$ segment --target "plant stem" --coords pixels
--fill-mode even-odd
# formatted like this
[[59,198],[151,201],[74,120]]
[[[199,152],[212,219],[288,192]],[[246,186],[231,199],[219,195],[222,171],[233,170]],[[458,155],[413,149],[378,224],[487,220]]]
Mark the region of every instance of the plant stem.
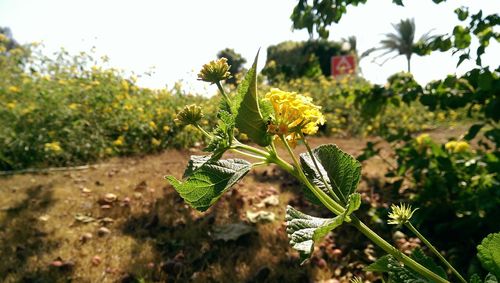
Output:
[[444,283],[449,282],[412,259],[401,252],[394,247],[382,238],[362,222],[355,216],[351,215],[351,224],[367,237],[374,243],[388,253],[419,274],[433,282],[440,282]]
[[230,147],[233,149],[241,149],[245,150],[249,152],[255,153],[257,155],[268,158],[271,155],[267,152],[254,147],[246,145],[242,143],[235,139],[233,142],[234,146]]
[[[295,167],[291,166],[293,170],[289,171],[289,172],[298,179],[310,189],[313,193],[326,207],[337,215],[339,215],[343,213],[345,209],[339,204],[335,201],[323,191],[317,187],[312,184],[305,175],[302,170],[300,164],[297,159],[292,150],[285,137],[281,136],[280,138],[285,145],[289,154],[292,158],[294,162]],[[276,156],[280,163],[284,162],[282,159]]]
[[465,283],[467,282],[453,266],[449,263],[433,245],[409,222],[406,222],[405,225],[408,228],[434,253],[442,262],[445,265],[456,275],[461,282]]
[[212,137],[212,135],[207,132],[198,124],[194,125],[207,137],[211,139]]
[[231,150],[240,154],[248,157],[253,158],[260,160],[266,161],[267,159],[267,158],[260,155],[256,155],[239,150],[235,148],[231,148]]
[[[321,179],[326,188],[328,189],[331,194],[337,202],[342,203],[337,195],[333,190],[331,186],[327,183],[317,163],[315,156],[314,156],[310,147],[302,132],[300,134],[308,152]],[[345,204],[345,199],[344,202]]]
[[217,83],[216,81],[216,84],[221,94],[224,98],[230,107],[231,107],[230,99],[229,98],[225,92],[219,80]]

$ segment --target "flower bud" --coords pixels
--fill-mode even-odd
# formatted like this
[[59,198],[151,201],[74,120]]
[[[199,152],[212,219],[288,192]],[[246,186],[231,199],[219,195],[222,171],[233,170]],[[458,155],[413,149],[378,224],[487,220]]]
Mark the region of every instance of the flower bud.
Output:
[[220,59],[212,61],[204,65],[202,69],[198,75],[198,79],[207,82],[214,83],[231,78],[231,75],[229,71],[230,67],[227,62],[227,58],[220,58]]
[[389,214],[389,219],[388,224],[401,225],[403,225],[409,221],[413,214],[417,209],[413,210],[412,209],[410,205],[408,205],[408,206],[404,204],[396,205],[392,204],[391,207],[391,211]]
[[193,104],[185,106],[179,113],[178,113],[176,118],[174,120],[175,123],[179,125],[188,125],[190,124],[195,125],[203,118],[203,114],[201,109],[202,108],[194,104]]

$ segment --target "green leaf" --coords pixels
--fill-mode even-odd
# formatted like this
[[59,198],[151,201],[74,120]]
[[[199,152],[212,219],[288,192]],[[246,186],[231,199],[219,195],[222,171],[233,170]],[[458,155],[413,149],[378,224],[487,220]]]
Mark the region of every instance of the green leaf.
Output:
[[390,257],[393,257],[390,255],[386,255],[381,257],[371,264],[363,269],[365,271],[372,272],[385,273],[389,272],[389,266],[388,268]]
[[224,110],[219,110],[218,115],[219,120],[217,126],[212,133],[213,137],[207,146],[203,151],[211,152],[213,153],[211,159],[214,160],[218,160],[231,145],[234,135],[234,131],[235,123],[234,116],[230,113]]
[[413,259],[428,269],[441,277],[445,279],[447,279],[447,275],[445,270],[440,266],[436,264],[432,258],[426,256],[420,248],[417,248],[412,252],[411,257]]
[[251,68],[247,73],[243,81],[239,84],[236,95],[234,100],[232,112],[235,114],[235,118],[236,126],[241,132],[246,134],[251,140],[261,146],[266,146],[270,144],[271,138],[267,133],[267,122],[263,117],[260,108],[257,92],[257,65],[258,53]]
[[345,221],[349,221],[348,216],[354,211],[358,209],[361,202],[361,198],[360,194],[356,193],[349,198],[349,202],[344,213],[333,218],[321,218],[310,216],[299,211],[290,206],[287,206],[286,215],[287,233],[293,248],[299,251],[302,263],[303,263],[308,259],[314,248],[314,243],[320,240],[331,231],[341,225]]
[[205,163],[210,160],[211,157],[210,156],[206,156],[192,155],[184,172],[183,177],[184,178],[186,178],[190,176],[193,172],[199,168]]
[[393,3],[400,6],[404,6],[403,1],[401,0],[393,0]]
[[[331,187],[335,193],[340,194],[340,197],[346,200],[357,188],[361,174],[361,164],[352,156],[344,152],[335,145],[331,144],[319,146],[312,151],[321,173],[329,187]],[[313,161],[308,153],[303,153],[299,156],[305,173],[309,180],[310,180],[327,194],[330,195],[328,188],[324,186],[319,174],[314,165]]]
[[453,31],[454,37],[454,45],[459,49],[464,49],[468,47],[470,45],[471,41],[471,36],[469,32],[469,29],[462,26],[456,25]]
[[[385,273],[389,273],[389,282],[398,283],[429,283],[433,282],[424,278],[413,270],[407,268],[391,255],[385,255],[364,269],[366,271]],[[424,254],[420,249],[415,249],[410,257],[444,279],[447,279],[446,272],[431,259]]]
[[483,283],[483,282],[479,276],[480,275],[475,274],[471,276],[469,280],[469,283]]
[[476,125],[472,125],[469,129],[468,132],[464,137],[464,139],[469,141],[475,138],[478,133],[484,125],[485,124],[474,124]]
[[497,277],[494,275],[490,273],[485,277],[484,283],[498,283],[498,277]]
[[230,159],[226,160],[210,161],[205,163],[200,167],[191,173],[189,177],[183,182],[178,181],[174,176],[167,176],[166,178],[172,185],[184,200],[194,208],[200,211],[205,211],[218,200],[220,196],[239,180],[245,176],[251,168],[251,164],[245,160],[239,159]]
[[500,278],[500,233],[490,234],[485,238],[483,240],[480,245],[477,246],[478,251],[477,255],[483,267],[498,278]]

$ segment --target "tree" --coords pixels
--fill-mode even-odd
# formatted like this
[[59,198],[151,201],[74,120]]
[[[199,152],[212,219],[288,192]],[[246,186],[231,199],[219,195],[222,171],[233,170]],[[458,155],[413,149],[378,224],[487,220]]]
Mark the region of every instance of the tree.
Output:
[[420,38],[418,42],[414,42],[415,38],[415,34],[416,28],[414,19],[405,19],[396,24],[391,25],[395,28],[395,33],[389,33],[385,34],[386,38],[380,41],[381,46],[371,51],[385,50],[384,53],[375,58],[379,58],[391,53],[396,52],[398,53],[396,55],[385,60],[382,64],[383,64],[389,60],[401,55],[405,56],[407,60],[407,70],[409,73],[411,69],[410,64],[412,56],[415,52],[417,44],[421,45],[422,42],[426,43],[433,37],[429,36],[429,32],[425,34]]
[[237,53],[234,49],[228,48],[225,49],[220,51],[217,55],[218,59],[223,57],[227,59],[227,62],[230,66],[230,70],[229,70],[232,76],[232,77],[226,80],[226,82],[232,84],[236,84],[236,75],[240,73],[243,69],[243,65],[247,62],[245,58],[243,58],[241,54]]
[[20,46],[14,38],[13,39],[12,33],[9,27],[1,27],[0,25],[0,34],[5,36],[8,40],[6,45],[5,46],[7,51],[12,49],[20,47]]

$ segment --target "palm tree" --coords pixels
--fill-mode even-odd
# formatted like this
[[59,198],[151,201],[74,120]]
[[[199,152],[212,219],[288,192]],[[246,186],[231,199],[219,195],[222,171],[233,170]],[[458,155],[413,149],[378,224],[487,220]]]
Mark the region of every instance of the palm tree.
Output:
[[[411,58],[415,50],[416,41],[414,43],[415,37],[415,32],[416,28],[414,19],[405,19],[396,24],[392,24],[395,30],[395,33],[389,33],[385,34],[386,38],[380,41],[381,46],[370,51],[386,50],[383,54],[379,55],[374,59],[379,58],[391,53],[396,52],[398,53],[394,56],[386,59],[379,65],[382,65],[389,60],[401,55],[405,56],[407,60],[407,71],[410,72],[410,64]],[[433,37],[429,36],[430,31],[420,37],[419,42],[429,42],[427,41]]]

